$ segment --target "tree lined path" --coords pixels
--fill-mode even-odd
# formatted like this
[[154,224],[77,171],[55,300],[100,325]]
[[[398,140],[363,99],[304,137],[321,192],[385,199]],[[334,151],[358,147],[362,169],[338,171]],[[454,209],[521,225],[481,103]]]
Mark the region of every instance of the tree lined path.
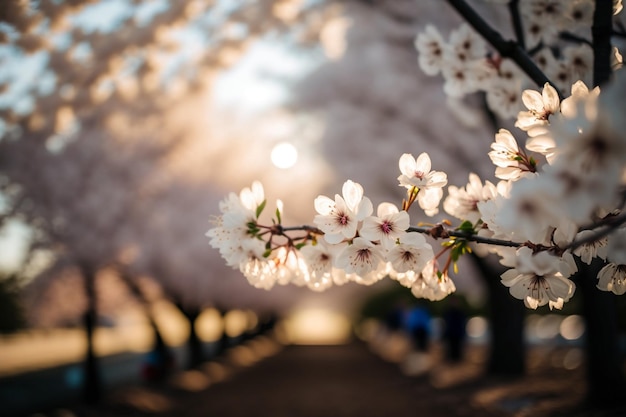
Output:
[[[441,353],[439,345],[432,350],[433,368],[425,374],[409,376],[402,372],[403,365],[385,361],[371,351],[367,344],[361,342],[332,346],[290,346],[280,347],[267,339],[231,349],[228,354],[219,360],[206,363],[196,370],[179,373],[166,383],[133,385],[110,392],[104,403],[98,406],[73,406],[66,410],[77,416],[103,417],[124,415],[143,416],[218,416],[223,417],[256,416],[290,417],[345,416],[373,417],[384,416],[475,417],[518,417],[530,415],[537,417],[552,417],[566,415],[576,417],[625,415],[626,410],[586,410],[579,404],[584,395],[584,375],[581,367],[571,370],[556,367],[554,358],[563,358],[568,352],[559,348],[537,347],[530,350],[528,375],[520,379],[505,379],[487,378],[482,373],[486,353],[483,346],[471,346],[467,352],[466,361],[457,365],[448,365],[440,362]],[[41,415],[58,415],[59,409]]]

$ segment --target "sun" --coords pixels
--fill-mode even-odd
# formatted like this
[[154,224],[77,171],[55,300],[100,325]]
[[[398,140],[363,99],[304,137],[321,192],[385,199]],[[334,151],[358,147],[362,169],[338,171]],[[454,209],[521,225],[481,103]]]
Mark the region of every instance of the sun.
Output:
[[286,169],[290,168],[296,164],[298,157],[298,153],[296,148],[291,144],[287,142],[281,142],[274,146],[271,152],[271,160],[274,166],[281,169]]

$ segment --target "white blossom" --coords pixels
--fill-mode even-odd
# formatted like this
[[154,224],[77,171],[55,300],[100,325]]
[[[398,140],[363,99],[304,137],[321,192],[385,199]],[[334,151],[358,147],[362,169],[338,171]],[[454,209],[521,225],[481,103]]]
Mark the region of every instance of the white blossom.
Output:
[[530,136],[537,136],[533,133],[533,128],[549,124],[548,120],[551,115],[559,112],[560,104],[558,93],[549,83],[545,83],[541,94],[534,90],[524,90],[522,94],[522,102],[528,111],[518,112],[517,119],[515,126],[525,131],[528,131]]
[[[599,257],[602,259],[606,259],[608,250],[607,245],[608,241],[606,237],[582,245],[574,249],[573,253],[580,257],[581,261],[589,265],[595,257]],[[585,230],[580,232],[576,236],[576,240],[580,240],[593,235],[595,233],[590,230]]]
[[548,304],[550,309],[554,308],[561,309],[564,302],[570,301],[575,289],[575,284],[570,280],[562,276],[559,270],[561,262],[558,258],[550,255],[546,252],[540,252],[534,255],[528,247],[522,247],[517,252],[517,264],[516,268],[508,270],[501,275],[501,282],[508,287],[512,296],[524,301],[526,307],[533,309]]
[[498,194],[495,185],[487,180],[483,185],[477,174],[469,173],[469,182],[464,188],[460,188],[453,186],[448,186],[448,197],[444,200],[443,207],[447,213],[459,219],[469,221],[475,224],[480,218],[480,213],[478,209],[478,202],[495,199]]
[[623,295],[626,291],[626,265],[623,264],[609,263],[600,270],[598,274],[598,280],[597,288],[604,291],[610,291],[617,295]]
[[440,33],[433,25],[427,25],[424,31],[417,35],[415,42],[415,47],[419,53],[418,60],[420,67],[427,75],[433,76],[438,74],[444,66],[444,51],[446,46]]
[[338,256],[336,260],[336,266],[343,269],[348,273],[354,273],[362,277],[366,277],[371,273],[378,274],[385,271],[385,260],[384,255],[380,246],[374,244],[365,238],[358,237],[353,239],[352,244],[348,245]]
[[241,243],[243,252],[246,258],[240,263],[239,268],[242,273],[247,279],[250,284],[257,288],[269,290],[276,284],[276,270],[274,260],[266,259],[263,255],[265,251],[265,243],[257,239],[248,239]]
[[386,202],[379,204],[377,210],[377,216],[369,216],[363,220],[363,224],[359,232],[360,236],[373,242],[379,242],[385,248],[389,249],[395,244],[396,240],[405,235],[406,231],[410,225],[410,219],[407,211],[399,211],[397,207],[391,203]]
[[372,214],[373,207],[369,198],[363,196],[363,189],[361,185],[350,180],[344,183],[342,190],[343,197],[336,193],[334,201],[327,197],[321,195],[316,198],[314,202],[315,208],[319,214],[315,216],[314,221],[317,227],[325,233],[324,238],[327,242],[332,244],[341,242],[344,238],[349,239],[353,238],[356,234],[359,221]]
[[399,243],[388,251],[387,258],[393,269],[392,276],[401,273],[406,273],[411,272],[419,274],[424,268],[427,262],[433,258],[434,254],[431,245],[427,243],[426,239],[423,235],[416,233],[407,233],[401,238]]

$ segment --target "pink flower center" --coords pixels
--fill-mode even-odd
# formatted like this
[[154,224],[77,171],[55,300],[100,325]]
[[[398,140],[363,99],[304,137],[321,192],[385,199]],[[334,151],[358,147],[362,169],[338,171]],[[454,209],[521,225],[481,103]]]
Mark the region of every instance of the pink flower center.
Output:
[[385,221],[380,225],[381,230],[384,234],[388,234],[392,232],[393,230],[393,223],[392,225],[389,221]]
[[423,179],[425,174],[424,173],[423,171],[417,170],[414,172],[414,176],[419,179]]
[[337,213],[336,218],[337,223],[343,226],[346,226],[350,220],[348,215],[342,212],[338,212],[340,213]]

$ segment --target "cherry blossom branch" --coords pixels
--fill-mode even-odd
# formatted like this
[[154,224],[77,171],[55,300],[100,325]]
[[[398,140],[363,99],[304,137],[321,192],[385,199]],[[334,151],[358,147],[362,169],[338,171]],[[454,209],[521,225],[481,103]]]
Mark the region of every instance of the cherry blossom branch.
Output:
[[[436,239],[443,239],[452,237],[462,238],[477,243],[489,244],[510,247],[520,247],[525,244],[522,243],[499,239],[488,238],[465,232],[448,229],[441,224],[439,224],[432,227],[410,227],[405,231],[426,234]],[[284,227],[281,225],[274,225],[272,228],[274,234],[285,235],[286,232],[293,231],[307,231],[307,232],[319,235],[324,235],[324,232],[317,228],[307,225]]]
[[464,0],[447,0],[450,5],[485,39],[495,48],[502,57],[506,57],[512,60],[539,86],[543,86],[546,82],[553,86],[558,93],[561,100],[564,98],[558,88],[530,58],[526,52],[519,43],[510,40],[506,40],[494,29]]
[[563,248],[563,251],[568,250],[573,250],[583,245],[594,242],[608,235],[618,227],[626,223],[626,211],[616,216],[607,217],[595,224],[589,227],[583,228],[583,230],[589,230],[596,229],[593,234],[591,234],[584,238],[577,240],[575,240]]
[[451,230],[446,229],[443,225],[439,224],[433,227],[409,227],[406,232],[414,232],[426,234],[434,238],[439,239],[451,237],[456,237],[465,239],[472,242],[509,247],[519,247],[524,246],[524,243],[515,242],[506,240],[490,238],[485,237],[461,231]]

